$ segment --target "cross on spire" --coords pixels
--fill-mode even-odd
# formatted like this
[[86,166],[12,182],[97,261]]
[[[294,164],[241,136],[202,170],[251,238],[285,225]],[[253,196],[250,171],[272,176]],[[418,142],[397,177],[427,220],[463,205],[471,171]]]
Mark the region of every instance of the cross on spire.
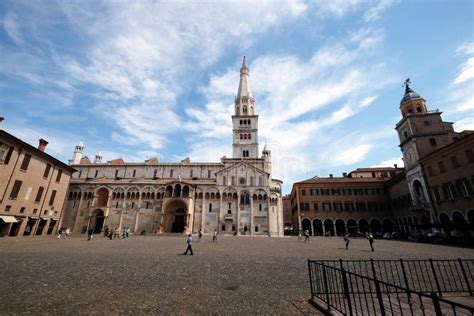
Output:
[[407,78],[404,82],[404,84],[403,84],[405,87],[405,93],[411,92],[409,91],[411,90],[409,86],[411,83],[410,78]]

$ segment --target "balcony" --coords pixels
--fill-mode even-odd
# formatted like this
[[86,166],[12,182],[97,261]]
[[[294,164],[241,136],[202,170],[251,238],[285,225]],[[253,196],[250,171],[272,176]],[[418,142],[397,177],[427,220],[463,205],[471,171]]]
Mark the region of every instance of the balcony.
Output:
[[224,217],[225,220],[233,220],[233,215],[231,214],[225,214]]

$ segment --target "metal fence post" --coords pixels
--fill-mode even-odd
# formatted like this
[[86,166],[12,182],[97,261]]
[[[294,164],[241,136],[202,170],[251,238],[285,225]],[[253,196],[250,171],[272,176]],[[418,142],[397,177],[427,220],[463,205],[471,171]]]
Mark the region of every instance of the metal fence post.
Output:
[[436,285],[438,290],[439,296],[442,296],[442,292],[440,286],[437,275],[434,265],[433,260],[430,258],[429,260],[433,273]]
[[472,290],[470,286],[469,280],[465,271],[464,267],[462,263],[462,259],[460,258],[458,258],[458,261],[466,283],[470,296],[473,296],[473,294]]
[[309,258],[308,260],[308,265],[310,281],[311,293],[311,299],[314,299],[314,295],[313,282],[313,278],[312,273],[311,262]]
[[405,285],[406,288],[410,288],[408,284],[408,279],[406,273],[403,259],[400,259],[401,266],[403,277],[404,277]]
[[432,292],[430,296],[431,296],[435,313],[438,316],[442,316],[442,313],[440,305],[439,300],[435,292]]
[[343,262],[341,258],[340,260],[340,264],[341,268],[343,285],[344,293],[346,299],[348,304],[349,314],[350,315],[352,316],[353,315],[351,299],[350,295],[349,288],[347,280],[346,272],[343,267]]
[[327,277],[326,270],[326,266],[323,264],[321,264],[323,269],[323,277],[325,289],[326,295],[327,310],[329,312],[331,308],[329,298],[329,293]]
[[370,261],[373,273],[373,276],[375,284],[377,298],[379,303],[380,311],[380,315],[384,316],[385,315],[385,311],[383,301],[382,295],[379,282],[376,276],[376,275],[373,258],[372,260],[371,258]]

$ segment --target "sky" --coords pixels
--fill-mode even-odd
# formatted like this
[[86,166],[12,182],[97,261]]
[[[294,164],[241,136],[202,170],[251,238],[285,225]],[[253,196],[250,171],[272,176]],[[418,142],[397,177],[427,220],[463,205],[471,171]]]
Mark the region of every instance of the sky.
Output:
[[474,2],[470,0],[409,0],[241,1],[40,1],[0,1],[0,113],[5,119],[0,128],[35,146],[40,137],[49,140],[47,152],[66,163],[72,156],[75,144],[82,140],[85,146],[85,154],[92,158],[100,151],[106,161],[121,157],[128,162],[140,162],[156,156],[160,162],[176,162],[188,157],[195,162],[218,162],[222,156],[232,157],[232,127],[233,101],[238,88],[239,70],[244,54],[249,62],[251,87],[256,101],[256,111],[259,116],[259,139],[260,151],[267,142],[272,152],[273,177],[283,180],[285,193],[289,193],[292,183],[316,176],[340,175],[359,167],[402,165],[398,137],[393,127],[401,118],[399,103],[404,93],[403,82],[408,76],[412,83],[411,88],[424,97],[430,110],[441,109],[445,121],[454,122],[455,130],[474,129]]

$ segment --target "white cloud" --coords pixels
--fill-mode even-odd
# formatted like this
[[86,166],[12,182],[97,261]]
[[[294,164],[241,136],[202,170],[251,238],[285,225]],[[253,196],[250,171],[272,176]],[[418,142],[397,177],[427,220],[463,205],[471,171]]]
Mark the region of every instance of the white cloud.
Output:
[[380,0],[376,5],[371,7],[365,14],[364,17],[367,22],[372,22],[379,19],[383,11],[387,10],[392,5],[400,2],[400,0]]
[[460,70],[458,74],[453,83],[455,85],[463,83],[473,79],[474,77],[474,55],[473,57],[469,57],[467,61],[460,66]]
[[474,130],[474,115],[472,115],[470,116],[459,120],[454,123],[454,129],[459,132],[466,130]]
[[333,0],[331,1],[317,1],[313,3],[315,7],[316,14],[326,16],[330,15],[334,15],[340,17],[354,10],[366,1],[362,0]]
[[395,158],[394,158],[382,161],[380,163],[370,166],[373,167],[392,167],[396,164],[398,168],[403,167],[404,167],[404,163],[402,157],[397,157]]
[[23,44],[23,40],[18,24],[18,18],[15,14],[11,12],[7,12],[3,18],[3,26],[8,36],[12,39],[15,44],[19,46]]
[[[256,110],[259,115],[259,138],[261,150],[265,141],[273,146],[272,155],[274,177],[289,180],[318,170],[324,172],[327,168],[361,162],[373,147],[370,142],[378,136],[345,136],[333,130],[347,120],[368,108],[377,99],[376,92],[393,79],[382,74],[385,65],[367,61],[367,56],[374,54],[383,38],[380,31],[373,31],[367,28],[349,34],[350,44],[330,44],[319,47],[308,59],[304,60],[292,55],[264,55],[250,61],[250,78],[252,89],[256,97]],[[232,142],[230,117],[233,113],[232,101],[237,90],[240,64],[237,62],[223,73],[211,75],[208,84],[199,89],[209,101],[203,110],[198,107],[190,107],[186,112],[191,119],[186,125],[196,133],[191,142],[193,148],[188,154],[194,161],[195,157],[213,156],[215,160],[222,155],[222,151],[203,153],[202,148],[208,146],[215,148]],[[324,132],[330,129],[332,134]],[[394,133],[390,128],[390,136]],[[338,156],[344,152],[343,158]],[[353,147],[352,152],[347,149]]]
[[[249,2],[240,1],[203,5],[199,3],[169,3],[165,2],[149,3],[130,3],[112,2],[106,3],[100,12],[95,12],[85,4],[79,10],[74,6],[63,5],[63,10],[71,22],[84,34],[88,35],[92,44],[85,59],[66,57],[59,58],[58,62],[74,81],[95,87],[92,95],[101,100],[101,113],[112,113],[111,117],[122,130],[126,143],[146,143],[155,148],[161,148],[166,142],[166,136],[182,127],[182,123],[176,113],[183,111],[182,105],[176,104],[176,100],[186,88],[189,78],[217,60],[230,47],[234,47],[238,43],[252,44],[252,35],[264,32],[271,27],[277,27],[304,13],[307,5],[299,1],[283,2],[276,5],[270,1]],[[97,88],[103,89],[101,93],[96,92]],[[215,128],[216,132],[223,129]],[[194,110],[188,112],[191,116]]]
[[374,147],[370,144],[362,144],[355,147],[344,150],[338,153],[333,159],[333,166],[344,165],[348,165],[360,162],[364,160],[369,152]]

